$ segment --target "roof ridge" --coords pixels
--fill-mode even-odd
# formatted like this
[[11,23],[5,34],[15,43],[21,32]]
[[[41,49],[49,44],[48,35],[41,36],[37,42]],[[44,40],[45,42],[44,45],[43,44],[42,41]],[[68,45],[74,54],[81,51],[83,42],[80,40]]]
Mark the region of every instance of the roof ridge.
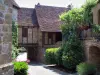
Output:
[[50,7],[59,8],[63,8],[67,9],[69,7],[65,7],[55,6],[43,5],[35,5],[35,7]]
[[34,8],[33,8],[21,7],[21,9],[36,9]]

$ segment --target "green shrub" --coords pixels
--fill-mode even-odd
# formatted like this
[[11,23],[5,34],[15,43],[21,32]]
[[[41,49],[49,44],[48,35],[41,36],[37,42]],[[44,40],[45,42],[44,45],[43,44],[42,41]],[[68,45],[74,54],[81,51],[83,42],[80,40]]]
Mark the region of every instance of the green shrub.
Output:
[[46,50],[45,56],[45,60],[47,64],[57,64],[56,57],[56,52],[57,52],[59,48],[50,48]]
[[96,71],[96,66],[92,64],[86,63],[80,63],[77,67],[77,71],[79,75],[87,75],[91,74],[95,75]]
[[18,56],[19,52],[19,49],[17,48],[13,45],[12,46],[12,58],[14,59]]
[[23,62],[14,62],[14,75],[27,75],[28,65],[27,63]]
[[66,41],[66,43],[64,45],[64,49],[62,59],[63,62],[63,66],[69,69],[73,69],[77,67],[76,66],[80,63],[84,61],[84,54],[82,44],[81,42],[75,34],[73,34],[73,35],[69,37],[68,41]]
[[61,48],[59,48],[56,53],[56,57],[57,65],[62,65],[62,61],[63,49]]

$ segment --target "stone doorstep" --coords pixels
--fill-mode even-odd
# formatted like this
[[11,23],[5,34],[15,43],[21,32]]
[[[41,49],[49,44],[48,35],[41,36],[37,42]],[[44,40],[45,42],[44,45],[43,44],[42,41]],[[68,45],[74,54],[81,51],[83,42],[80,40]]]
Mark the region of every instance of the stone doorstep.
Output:
[[4,64],[0,66],[0,74],[5,73],[12,69],[13,69],[13,64],[11,63],[7,63],[9,64]]

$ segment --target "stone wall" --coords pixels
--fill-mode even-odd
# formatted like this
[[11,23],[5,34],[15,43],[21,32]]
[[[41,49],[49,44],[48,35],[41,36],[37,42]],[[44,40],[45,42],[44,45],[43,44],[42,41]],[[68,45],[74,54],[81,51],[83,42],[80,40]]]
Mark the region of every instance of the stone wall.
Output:
[[12,11],[12,20],[17,23],[18,19],[18,9],[17,8],[13,8]]
[[0,75],[13,75],[14,74],[13,71],[13,65],[11,63],[12,59],[11,56],[11,52],[12,48],[11,50],[12,42],[12,9],[11,0],[0,0]]
[[92,9],[93,15],[93,23],[95,24],[99,24],[100,22],[99,23],[100,15],[100,11],[99,13],[100,9],[100,3],[99,3]]
[[86,58],[87,62],[94,64],[98,66],[99,65],[100,67],[100,41],[95,40],[91,39],[93,40],[86,40],[84,41],[84,45],[85,49],[83,50],[85,50]]

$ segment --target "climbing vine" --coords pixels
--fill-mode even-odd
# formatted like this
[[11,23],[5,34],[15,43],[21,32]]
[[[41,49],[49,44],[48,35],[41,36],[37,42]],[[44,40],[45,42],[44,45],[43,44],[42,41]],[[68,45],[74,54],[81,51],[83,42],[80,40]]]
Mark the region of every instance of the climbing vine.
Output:
[[19,51],[17,45],[18,47],[18,26],[13,20],[12,25],[12,58],[15,59],[18,55]]
[[12,25],[12,44],[17,47],[18,45],[18,26],[13,20]]

